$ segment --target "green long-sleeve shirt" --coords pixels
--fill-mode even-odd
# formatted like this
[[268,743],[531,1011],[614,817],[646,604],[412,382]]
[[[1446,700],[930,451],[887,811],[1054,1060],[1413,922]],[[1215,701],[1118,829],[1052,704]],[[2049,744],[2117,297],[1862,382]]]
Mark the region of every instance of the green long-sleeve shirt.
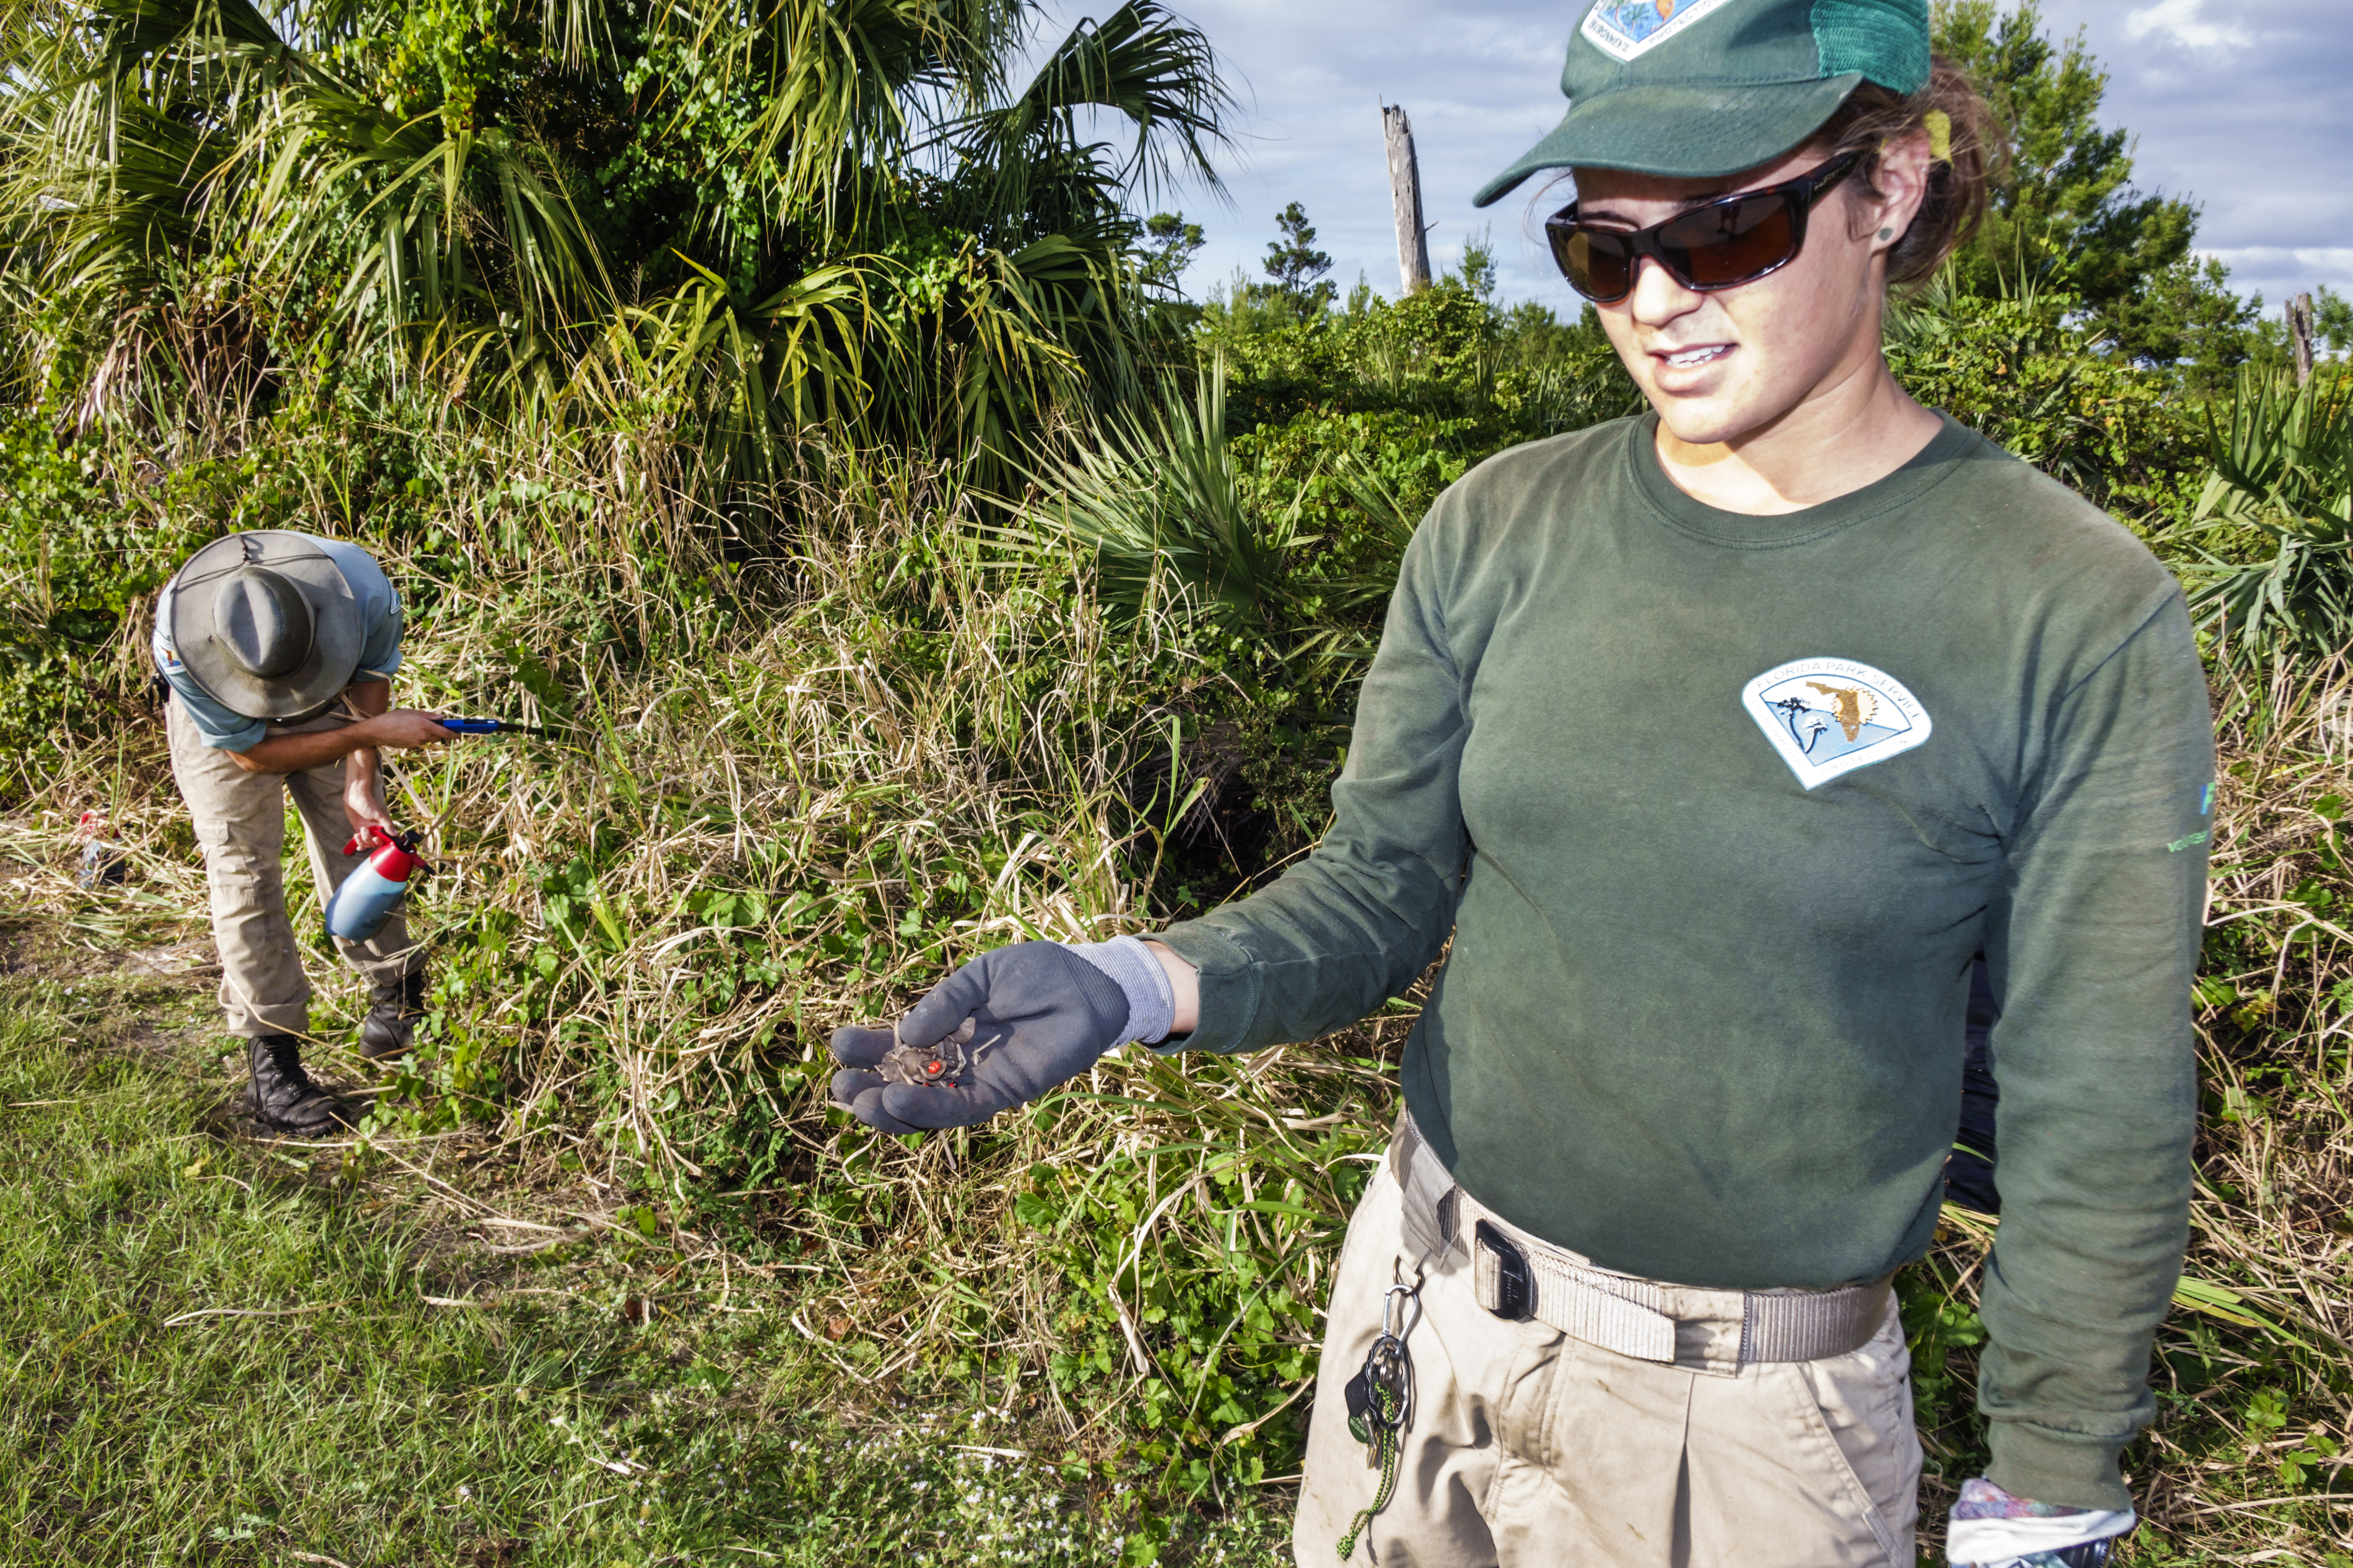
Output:
[[2212,773],[2211,710],[2188,617],[2173,579],[2127,531],[2051,479],[1953,423],[1905,468],[1851,495],[1785,516],[1729,514],[1693,500],[1664,477],[1647,418],[1532,444],[1490,460],[1441,496],[1408,549],[1322,846],[1273,886],[1164,934],[1202,973],[1200,1026],[1170,1047],[1233,1050],[1320,1036],[1399,993],[1454,938],[1447,967],[1405,1050],[1404,1093],[1420,1128],[1463,1186],[1515,1224],[1615,1268],[1700,1287],[1820,1287],[1879,1277],[1927,1248],[1957,1119],[1970,959],[1985,951],[2004,1009],[1990,1048],[2000,1084],[2000,1239],[1984,1271],[1981,1405],[1993,1420],[1996,1482],[2059,1505],[2126,1507],[2115,1457],[2150,1411],[2146,1362],[2185,1246],[2195,1079],[2189,1002],[2201,911]]

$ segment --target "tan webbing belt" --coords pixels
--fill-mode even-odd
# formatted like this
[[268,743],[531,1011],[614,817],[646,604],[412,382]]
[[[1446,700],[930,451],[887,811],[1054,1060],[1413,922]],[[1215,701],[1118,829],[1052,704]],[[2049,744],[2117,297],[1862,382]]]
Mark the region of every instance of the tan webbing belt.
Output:
[[1390,1168],[1404,1193],[1404,1229],[1409,1246],[1436,1260],[1466,1244],[1471,1251],[1477,1300],[1489,1311],[1497,1310],[1505,1259],[1474,1233],[1482,1220],[1522,1255],[1534,1290],[1529,1316],[1569,1336],[1630,1357],[1727,1373],[1750,1363],[1810,1361],[1852,1352],[1869,1342],[1885,1319],[1891,1286],[1886,1279],[1829,1289],[1747,1291],[1684,1287],[1603,1269],[1500,1218],[1459,1187],[1406,1113],[1401,1114],[1388,1153]]

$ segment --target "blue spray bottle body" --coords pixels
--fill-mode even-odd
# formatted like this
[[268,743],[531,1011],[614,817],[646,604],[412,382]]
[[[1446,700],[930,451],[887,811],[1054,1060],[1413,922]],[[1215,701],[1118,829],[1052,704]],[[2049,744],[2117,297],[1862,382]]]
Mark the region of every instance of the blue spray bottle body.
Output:
[[329,900],[325,912],[325,924],[331,935],[351,942],[366,942],[375,936],[405,898],[419,864],[414,852],[415,834],[395,836],[374,824],[356,834],[344,849],[346,856],[372,848],[365,862],[346,877]]

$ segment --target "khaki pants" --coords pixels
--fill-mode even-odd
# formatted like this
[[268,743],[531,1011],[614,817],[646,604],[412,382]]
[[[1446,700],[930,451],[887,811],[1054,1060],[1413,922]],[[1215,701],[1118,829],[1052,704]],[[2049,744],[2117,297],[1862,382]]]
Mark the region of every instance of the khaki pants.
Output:
[[[230,1034],[250,1038],[271,1034],[308,1035],[311,984],[302,964],[302,948],[286,913],[281,863],[285,836],[284,802],[290,796],[305,827],[315,882],[323,899],[364,861],[340,852],[353,834],[342,805],[344,764],[339,761],[290,774],[248,773],[225,752],[206,745],[176,700],[165,706],[174,780],[191,813],[206,868],[213,930],[224,973],[219,995]],[[403,913],[396,912],[372,941],[360,944],[336,939],[336,946],[379,996],[397,995],[399,980],[421,962],[409,944]],[[345,721],[331,717],[287,730],[273,725],[271,735],[340,728]]]
[[[1862,1563],[1912,1568],[1921,1452],[1912,1417],[1908,1356],[1893,1300],[1879,1334],[1858,1352],[1809,1363],[1750,1363],[1731,1374],[1633,1359],[1564,1336],[1540,1322],[1503,1321],[1476,1304],[1470,1260],[1461,1247],[1426,1272],[1419,1321],[1408,1336],[1416,1400],[1392,1500],[1359,1539],[1352,1561],[1388,1568],[1819,1568]],[[1351,1222],[1334,1285],[1293,1537],[1300,1568],[1335,1568],[1337,1543],[1376,1493],[1379,1477],[1349,1431],[1344,1394],[1380,1330],[1383,1291],[1396,1279],[1409,1282],[1419,1254],[1401,1235],[1402,1192],[1384,1160]]]

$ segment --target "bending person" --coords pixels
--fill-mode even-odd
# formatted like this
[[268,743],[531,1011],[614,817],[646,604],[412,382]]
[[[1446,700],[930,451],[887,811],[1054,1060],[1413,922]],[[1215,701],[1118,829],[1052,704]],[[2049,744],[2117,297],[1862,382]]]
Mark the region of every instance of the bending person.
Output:
[[[389,710],[390,677],[400,664],[400,602],[374,558],[347,542],[283,531],[252,531],[218,539],[193,554],[160,596],[152,650],[170,691],[166,722],[174,772],[205,857],[214,934],[223,971],[220,998],[229,1033],[247,1040],[250,1068],[245,1106],[268,1129],[314,1137],[350,1119],[347,1107],[311,1081],[300,1058],[310,1027],[311,985],[285,907],[281,864],[288,799],[301,816],[322,901],[362,862],[340,853],[349,836],[372,824],[392,830],[382,795],[379,749],[441,745],[454,738],[431,713]],[[361,1026],[360,1050],[373,1061],[406,1050],[424,994],[423,965],[398,911],[365,943],[335,939],[339,952],[369,983],[373,1004]]]
[[[1497,456],[1441,495],[1407,550],[1322,846],[1269,889],[1144,942],[999,949],[958,970],[902,1021],[898,1044],[923,1048],[972,1021],[944,1089],[909,1082],[889,1031],[842,1031],[836,1098],[890,1131],[969,1123],[1044,1091],[1126,1040],[1226,1052],[1315,1037],[1375,1010],[1453,944],[1403,1057],[1406,1116],[1351,1225],[1334,1283],[1295,1531],[1298,1561],[1399,1563],[1912,1564],[1920,1452],[1891,1276],[1930,1247],[1957,1114],[1972,956],[1983,951],[1994,995],[2003,1225],[1982,1279],[1990,1472],[1964,1488],[1949,1539],[1957,1563],[2091,1563],[2134,1521],[2117,1454],[2152,1413],[2145,1371],[2185,1246],[2194,1101],[2190,1016],[2213,749],[2205,681],[2178,586],[2132,535],[2064,488],[1905,394],[1881,353],[1887,289],[1928,277],[1984,207],[1989,118],[1972,89],[1929,54],[1926,5],[1699,0],[1678,10],[1602,0],[1569,44],[1563,123],[1480,195],[1492,202],[1537,170],[1573,169],[1577,199],[1546,226],[1566,278],[1593,306],[1651,411]],[[1418,1286],[1409,1383],[1379,1335],[1391,1285]]]

